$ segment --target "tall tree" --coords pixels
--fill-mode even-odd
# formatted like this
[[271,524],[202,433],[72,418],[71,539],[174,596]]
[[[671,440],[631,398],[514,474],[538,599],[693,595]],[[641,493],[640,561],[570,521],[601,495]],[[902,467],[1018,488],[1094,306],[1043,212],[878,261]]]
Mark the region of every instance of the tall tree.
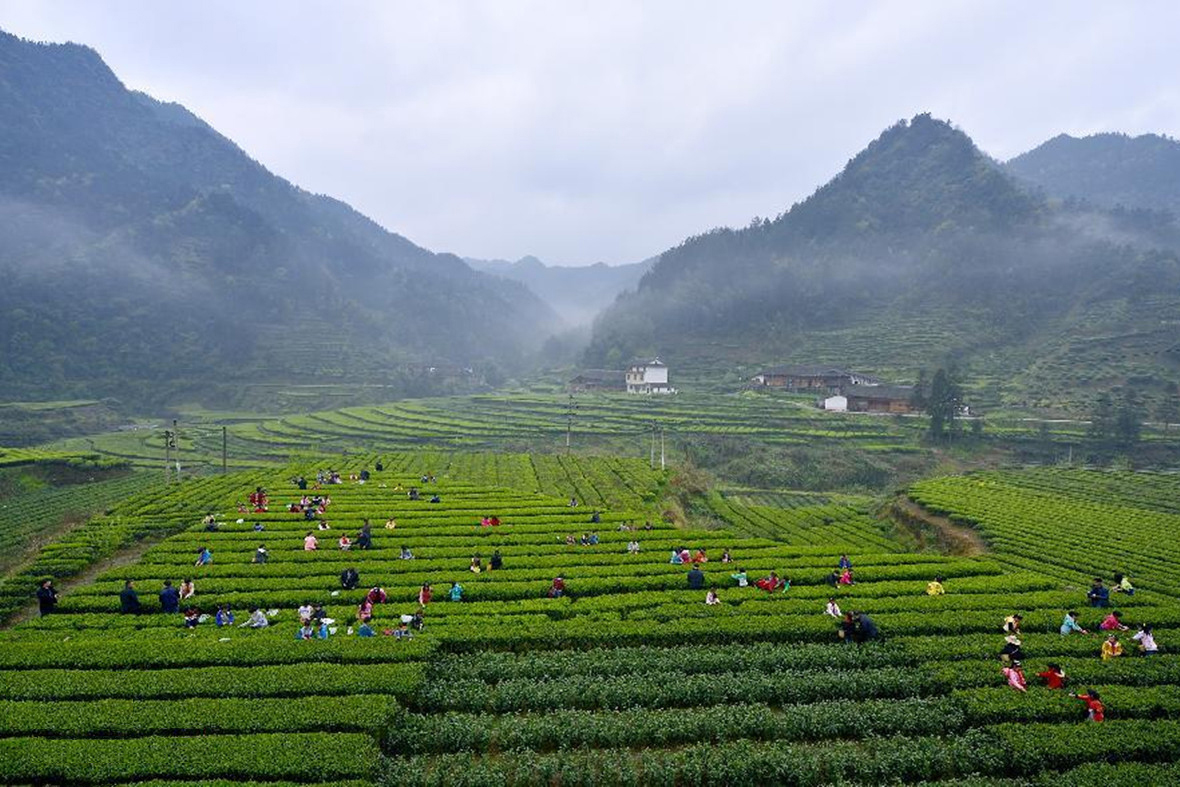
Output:
[[1165,431],[1169,429],[1171,424],[1180,422],[1180,396],[1175,388],[1166,392],[1163,399],[1158,404],[1155,413],[1157,420],[1163,424]]
[[932,380],[927,405],[927,411],[930,416],[930,434],[937,439],[944,439],[954,427],[955,419],[961,409],[962,401],[961,390],[954,376],[953,370],[938,368]]
[[1091,415],[1090,424],[1087,431],[1088,438],[1100,448],[1109,448],[1114,438],[1116,417],[1114,405],[1109,394],[1103,393],[1098,397]]
[[1134,391],[1128,390],[1119,405],[1115,420],[1115,435],[1119,448],[1125,451],[1132,449],[1139,441],[1141,433],[1142,409],[1139,399]]
[[926,371],[924,368],[919,370],[918,377],[910,398],[909,404],[914,411],[926,411],[928,402],[928,392],[929,384]]

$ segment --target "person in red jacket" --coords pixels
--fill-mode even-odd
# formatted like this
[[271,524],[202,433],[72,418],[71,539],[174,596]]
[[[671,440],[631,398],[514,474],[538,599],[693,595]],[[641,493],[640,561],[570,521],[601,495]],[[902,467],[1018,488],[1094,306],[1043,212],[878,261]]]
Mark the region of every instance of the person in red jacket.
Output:
[[1092,689],[1085,694],[1070,694],[1071,697],[1082,700],[1087,705],[1087,719],[1096,722],[1104,722],[1104,707],[1097,692]]
[[371,604],[385,603],[387,599],[387,595],[383,588],[377,586],[373,586],[366,596],[366,600]]
[[1037,673],[1038,677],[1043,678],[1048,689],[1063,689],[1066,676],[1060,666],[1054,663],[1050,663],[1045,671]]

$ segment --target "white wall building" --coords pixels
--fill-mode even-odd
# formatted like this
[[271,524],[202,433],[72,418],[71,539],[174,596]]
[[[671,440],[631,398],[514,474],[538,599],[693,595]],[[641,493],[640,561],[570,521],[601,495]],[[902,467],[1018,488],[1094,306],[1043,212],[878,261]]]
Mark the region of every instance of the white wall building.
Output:
[[836,395],[823,399],[823,410],[837,412],[847,412],[848,408],[848,401],[846,396],[840,395]]
[[626,373],[626,389],[628,393],[657,394],[676,393],[675,389],[670,387],[668,379],[668,367],[657,358],[650,361],[638,361],[631,364]]

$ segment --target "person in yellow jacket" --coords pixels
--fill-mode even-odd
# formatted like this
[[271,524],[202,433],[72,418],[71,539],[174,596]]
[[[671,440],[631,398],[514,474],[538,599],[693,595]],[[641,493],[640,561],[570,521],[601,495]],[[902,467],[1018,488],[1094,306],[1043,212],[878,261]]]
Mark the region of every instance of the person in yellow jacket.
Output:
[[1108,661],[1123,654],[1123,647],[1114,634],[1112,634],[1102,643],[1101,654],[1102,661]]
[[942,583],[944,579],[940,576],[936,576],[934,580],[928,583],[926,590],[926,594],[930,596],[937,596],[944,595],[946,591]]

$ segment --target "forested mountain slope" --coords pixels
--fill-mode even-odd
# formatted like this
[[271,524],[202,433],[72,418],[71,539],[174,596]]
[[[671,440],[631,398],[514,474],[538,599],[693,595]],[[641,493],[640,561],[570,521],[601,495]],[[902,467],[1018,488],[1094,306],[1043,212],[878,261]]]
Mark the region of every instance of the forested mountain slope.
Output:
[[0,33],[0,277],[0,379],[9,397],[114,396],[138,402],[219,401],[240,382],[389,382],[408,361],[475,366],[490,360],[511,364],[540,342],[557,321],[554,314],[522,285],[474,272],[456,256],[432,253],[384,229],[340,201],[304,191],[270,172],[186,109],[127,90],[93,50],[74,44],[44,45]]
[[1165,136],[1150,134],[1133,137],[1124,134],[1105,133],[1079,138],[1062,134],[1005,163],[1006,169],[1019,178],[1042,188],[1049,195],[1086,201],[1103,207],[1163,211],[1180,215],[1180,142]]
[[1001,401],[1083,406],[1095,391],[1131,384],[1150,396],[1163,394],[1180,374],[1180,328],[1174,319],[1180,304],[1180,266],[1175,255],[1177,227],[1170,219],[1049,202],[1011,177],[958,129],[924,114],[890,127],[814,195],[771,221],[756,221],[744,229],[714,229],[664,253],[633,294],[624,294],[598,321],[587,361],[607,364],[630,355],[656,352],[692,375],[782,361],[836,363],[904,379],[953,359],[964,369],[977,395],[992,405]]

